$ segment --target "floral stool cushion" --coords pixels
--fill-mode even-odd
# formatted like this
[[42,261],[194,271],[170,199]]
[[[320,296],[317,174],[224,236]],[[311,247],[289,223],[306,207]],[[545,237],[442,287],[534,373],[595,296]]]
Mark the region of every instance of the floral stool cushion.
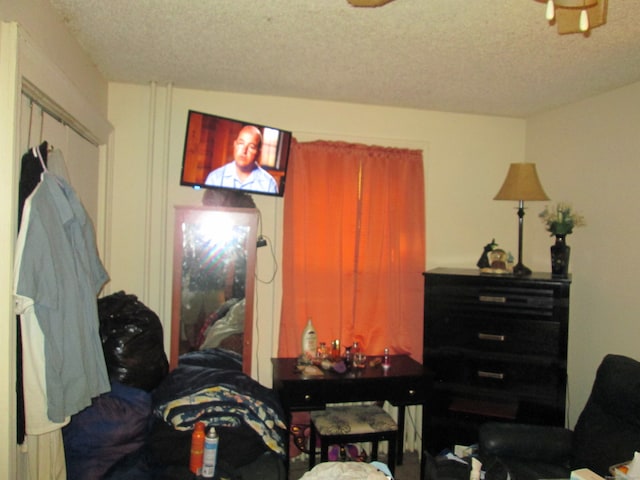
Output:
[[322,436],[360,434],[380,432],[396,431],[398,427],[396,423],[391,416],[380,407],[375,405],[359,405],[355,406],[333,406],[329,407],[325,410],[311,412],[311,418],[318,433]]
[[[393,473],[395,466],[397,434],[398,427],[393,418],[380,407],[375,405],[351,405],[347,406],[331,406],[322,411],[314,411],[310,413],[312,426],[310,432],[310,445],[315,445],[316,432],[320,441],[321,462],[329,461],[329,445],[338,444],[341,452],[351,442],[371,442],[371,458],[377,461],[378,445],[380,441],[388,441],[388,450],[387,461],[389,469]],[[315,464],[315,450],[310,448],[309,461],[309,467],[313,468]]]

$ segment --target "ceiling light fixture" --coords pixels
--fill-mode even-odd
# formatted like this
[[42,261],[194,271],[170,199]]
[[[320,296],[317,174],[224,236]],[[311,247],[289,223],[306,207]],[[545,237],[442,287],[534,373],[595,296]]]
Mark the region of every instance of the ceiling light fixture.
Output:
[[558,29],[558,34],[577,33],[581,33],[588,35],[590,30],[606,23],[606,17],[608,0],[537,0],[535,1],[546,3],[546,19],[551,25],[556,24]]
[[347,0],[350,5],[357,7],[376,7],[384,5],[394,0]]

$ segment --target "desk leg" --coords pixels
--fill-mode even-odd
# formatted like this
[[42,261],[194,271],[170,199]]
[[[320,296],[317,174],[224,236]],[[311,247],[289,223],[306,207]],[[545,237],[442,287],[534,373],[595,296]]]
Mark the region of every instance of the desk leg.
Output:
[[425,402],[422,406],[422,410],[421,435],[421,449],[419,457],[420,459],[420,479],[425,479],[426,463],[426,446],[425,433],[427,430],[426,424],[427,424],[426,418],[428,413],[427,409],[427,405]]
[[285,478],[289,479],[290,465],[290,448],[291,438],[292,416],[291,411],[285,410],[285,421],[286,425],[285,444]]
[[401,466],[403,461],[404,443],[404,437],[405,415],[405,405],[399,405],[397,418],[398,430],[396,464]]

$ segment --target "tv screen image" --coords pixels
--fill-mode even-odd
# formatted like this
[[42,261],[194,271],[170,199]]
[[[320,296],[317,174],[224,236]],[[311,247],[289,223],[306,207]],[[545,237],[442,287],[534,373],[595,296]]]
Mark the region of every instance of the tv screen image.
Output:
[[180,185],[198,188],[222,189],[273,196],[283,196],[286,183],[286,174],[292,133],[288,131],[273,127],[196,111],[189,110],[188,115]]

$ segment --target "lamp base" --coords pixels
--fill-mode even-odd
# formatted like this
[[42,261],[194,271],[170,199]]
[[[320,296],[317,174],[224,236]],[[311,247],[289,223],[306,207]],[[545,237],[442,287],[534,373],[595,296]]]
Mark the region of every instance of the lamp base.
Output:
[[531,275],[532,271],[521,263],[517,263],[513,268],[513,274],[516,276],[526,276]]

